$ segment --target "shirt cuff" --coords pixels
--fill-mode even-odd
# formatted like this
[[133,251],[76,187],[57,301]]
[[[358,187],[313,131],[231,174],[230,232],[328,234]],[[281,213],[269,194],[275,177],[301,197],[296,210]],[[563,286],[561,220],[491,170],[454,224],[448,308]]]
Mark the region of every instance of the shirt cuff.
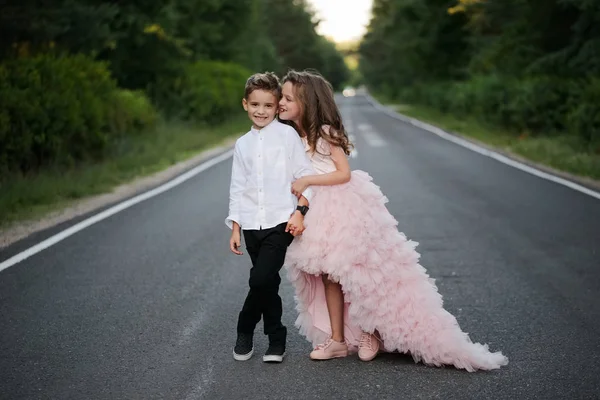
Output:
[[240,225],[239,222],[239,217],[238,217],[234,215],[229,215],[225,220],[225,224],[230,228],[228,229],[233,229],[233,222],[239,223],[237,224]]
[[309,202],[310,203],[312,198],[314,194],[312,189],[310,187],[306,189],[305,190],[302,194]]

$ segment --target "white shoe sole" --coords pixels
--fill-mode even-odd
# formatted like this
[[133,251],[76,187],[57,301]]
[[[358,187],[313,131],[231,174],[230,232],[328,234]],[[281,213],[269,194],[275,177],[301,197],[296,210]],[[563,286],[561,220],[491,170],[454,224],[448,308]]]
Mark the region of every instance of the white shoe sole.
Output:
[[238,361],[245,361],[249,360],[252,356],[254,352],[254,349],[253,349],[247,354],[241,355],[234,352],[233,350],[233,358]]
[[277,363],[281,363],[282,362],[285,355],[285,353],[281,355],[264,355],[263,358],[263,362]]

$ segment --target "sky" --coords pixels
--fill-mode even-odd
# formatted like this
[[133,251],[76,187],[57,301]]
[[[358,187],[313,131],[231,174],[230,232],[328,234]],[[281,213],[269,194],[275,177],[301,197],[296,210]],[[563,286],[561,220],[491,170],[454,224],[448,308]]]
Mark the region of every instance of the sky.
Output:
[[308,0],[316,12],[321,22],[318,28],[319,33],[337,42],[341,42],[360,38],[364,33],[370,19],[370,13],[372,0]]

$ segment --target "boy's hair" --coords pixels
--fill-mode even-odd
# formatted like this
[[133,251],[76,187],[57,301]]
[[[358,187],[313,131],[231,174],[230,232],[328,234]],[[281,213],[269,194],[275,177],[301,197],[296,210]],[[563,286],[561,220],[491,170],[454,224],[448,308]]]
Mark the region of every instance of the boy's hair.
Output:
[[[335,102],[333,89],[331,84],[319,73],[315,70],[308,70],[300,71],[290,70],[282,80],[284,84],[288,82],[292,83],[295,94],[300,102],[302,115],[301,127],[297,127],[293,122],[289,123],[299,132],[304,130],[311,152],[317,151],[317,142],[320,137],[333,145],[341,147],[344,152],[349,155],[353,146],[349,139],[342,121],[341,115]],[[329,126],[327,132],[323,126]]]
[[258,73],[254,74],[247,79],[245,86],[244,98],[247,99],[252,92],[256,90],[262,90],[270,92],[279,100],[281,97],[281,85],[279,79],[275,73],[271,72],[265,72],[263,73]]

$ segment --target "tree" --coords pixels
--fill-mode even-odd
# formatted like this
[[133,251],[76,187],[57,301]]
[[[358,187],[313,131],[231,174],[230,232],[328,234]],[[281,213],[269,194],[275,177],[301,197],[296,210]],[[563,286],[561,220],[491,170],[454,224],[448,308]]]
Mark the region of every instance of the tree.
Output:
[[467,43],[467,33],[464,29],[466,18],[462,13],[450,14],[446,11],[453,1],[441,0],[375,0],[372,12],[373,16],[359,50],[361,71],[368,83],[376,87],[393,91],[416,83],[455,78],[461,76],[468,61],[469,49]]
[[118,13],[118,7],[112,4],[86,2],[71,0],[60,0],[48,1],[26,0],[22,1],[9,0],[0,2],[0,58],[5,58],[25,55],[50,49],[57,45],[72,52],[95,53],[109,45],[114,38],[111,25]]
[[278,72],[283,75],[288,69],[304,70],[302,69],[316,69],[338,89],[349,77],[349,72],[341,54],[337,50],[333,43],[317,34],[316,29],[318,25],[313,13],[305,1],[297,1],[266,0],[267,19],[266,24],[269,37],[273,40],[277,53],[280,58],[281,68]]
[[304,0],[124,0],[120,1],[86,0],[8,0],[0,4],[0,57],[11,57],[44,51],[83,53],[108,62],[112,73],[121,87],[145,90],[160,78],[176,78],[184,72],[186,65],[201,60],[211,60],[237,63],[253,71],[272,70],[283,73],[290,68],[302,69],[313,68],[320,70],[338,87],[347,77],[347,70],[334,46],[316,33],[317,20]]

